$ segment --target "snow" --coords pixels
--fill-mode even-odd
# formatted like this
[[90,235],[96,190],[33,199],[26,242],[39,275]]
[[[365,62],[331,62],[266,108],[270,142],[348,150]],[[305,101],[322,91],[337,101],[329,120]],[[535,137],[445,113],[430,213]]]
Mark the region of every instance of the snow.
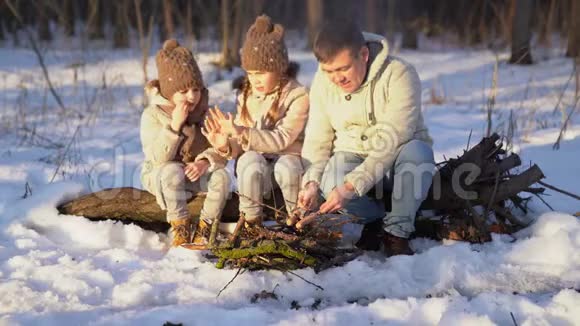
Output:
[[[29,50],[4,48],[0,50],[0,244],[0,325],[75,324],[114,325],[159,325],[165,323],[235,325],[360,325],[378,324],[405,325],[529,325],[580,325],[580,219],[571,215],[580,211],[579,202],[548,189],[546,199],[556,211],[552,212],[535,199],[530,214],[521,217],[535,222],[513,236],[493,235],[493,242],[482,244],[416,239],[411,243],[417,254],[386,259],[379,253],[368,253],[344,266],[317,273],[308,268],[294,273],[322,287],[323,291],[290,273],[260,271],[243,273],[218,296],[219,291],[235,276],[237,270],[219,270],[201,253],[180,248],[169,248],[167,236],[112,221],[92,222],[80,217],[59,215],[55,206],[79,195],[112,187],[129,186],[140,187],[139,174],[142,155],[138,134],[142,78],[139,52],[96,49],[84,52],[47,50],[46,59],[51,77],[68,108],[63,112],[50,97],[33,53]],[[493,109],[493,129],[507,135],[510,111],[516,124],[512,149],[521,155],[524,169],[531,163],[539,164],[549,183],[579,194],[576,162],[580,157],[580,131],[573,118],[558,151],[551,150],[561,127],[561,111],[554,109],[572,71],[572,63],[556,52],[532,66],[516,67],[505,64],[506,53],[499,53],[496,103]],[[398,54],[416,66],[423,82],[424,115],[435,142],[436,160],[457,156],[467,147],[467,135],[472,132],[471,145],[486,133],[486,102],[490,93],[496,56],[485,50],[439,51],[403,52]],[[230,89],[231,79],[241,72],[219,73],[211,64],[217,53],[199,53],[198,59],[211,93],[211,101],[231,111],[235,95]],[[293,49],[290,56],[301,64],[299,80],[308,86],[317,66],[312,54]],[[569,110],[575,97],[573,80],[562,97],[561,105]],[[277,299],[260,299],[252,303],[253,295],[262,291],[275,292]],[[70,63],[85,62],[78,70],[76,84]],[[150,77],[154,72],[153,56],[148,65]],[[442,100],[434,102],[432,93]]]

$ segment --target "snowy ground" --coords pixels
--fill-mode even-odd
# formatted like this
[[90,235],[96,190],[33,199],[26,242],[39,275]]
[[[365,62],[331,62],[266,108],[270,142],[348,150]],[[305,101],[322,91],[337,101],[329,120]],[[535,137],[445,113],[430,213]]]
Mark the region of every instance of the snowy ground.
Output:
[[[56,205],[77,195],[110,187],[139,186],[139,168],[143,157],[138,139],[142,77],[138,53],[92,50],[87,52],[51,51],[45,55],[53,81],[68,109],[58,109],[47,90],[32,51],[0,49],[0,320],[0,324],[119,324],[160,325],[167,321],[188,325],[335,324],[488,325],[580,325],[580,219],[572,215],[580,210],[579,202],[548,190],[547,200],[558,212],[552,212],[537,202],[528,217],[537,221],[513,237],[494,236],[493,242],[481,245],[415,239],[412,244],[419,254],[409,257],[382,258],[378,253],[367,254],[345,266],[316,274],[308,268],[295,273],[324,288],[320,290],[293,275],[276,272],[244,272],[217,298],[218,291],[234,276],[236,270],[218,270],[198,252],[168,248],[166,236],[109,221],[96,223],[77,217],[57,215]],[[525,162],[539,164],[550,183],[579,194],[578,161],[580,157],[580,129],[576,124],[569,128],[558,152],[551,149],[561,127],[562,111],[553,112],[572,72],[572,63],[556,52],[544,56],[536,66],[514,67],[500,62],[496,103],[493,116],[493,129],[507,135],[510,116],[514,130],[513,146]],[[416,65],[424,86],[424,115],[435,141],[436,160],[459,155],[467,144],[467,135],[472,131],[472,144],[485,133],[486,117],[485,108],[492,84],[495,56],[488,51],[404,52],[399,55]],[[200,54],[199,59],[214,102],[231,109],[230,74],[220,74],[209,64],[216,54]],[[302,64],[299,80],[308,86],[316,66],[312,54],[292,51],[292,58]],[[569,109],[575,96],[573,78],[559,104]],[[254,294],[273,290],[278,299],[251,300]],[[72,63],[86,63],[77,69],[76,83]],[[154,64],[149,62],[149,74],[154,74]]]

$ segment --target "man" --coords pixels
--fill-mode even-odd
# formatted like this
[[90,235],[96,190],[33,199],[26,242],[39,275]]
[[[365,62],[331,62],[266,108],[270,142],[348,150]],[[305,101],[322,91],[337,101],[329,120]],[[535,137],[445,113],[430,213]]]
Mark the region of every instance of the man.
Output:
[[[431,185],[434,169],[432,141],[424,124],[421,109],[421,84],[417,73],[411,65],[389,54],[388,42],[381,36],[362,32],[355,22],[339,21],[325,23],[314,41],[314,53],[319,63],[310,91],[310,114],[305,133],[305,139],[302,154],[306,168],[298,201],[299,206],[305,209],[313,209],[321,190],[325,201],[319,208],[320,213],[344,212],[358,217],[362,223],[367,224],[382,220],[382,243],[386,255],[413,254],[409,246],[408,238],[414,231],[415,216]],[[384,188],[392,192],[391,211],[386,213],[381,195]]]

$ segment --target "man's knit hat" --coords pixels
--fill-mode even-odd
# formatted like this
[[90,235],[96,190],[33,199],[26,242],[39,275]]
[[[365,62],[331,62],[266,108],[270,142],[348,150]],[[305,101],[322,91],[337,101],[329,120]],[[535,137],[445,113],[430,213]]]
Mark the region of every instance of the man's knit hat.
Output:
[[289,62],[287,49],[284,40],[284,28],[279,24],[273,24],[269,16],[264,15],[257,17],[254,23],[247,32],[241,55],[242,67],[245,70],[256,70],[272,72],[285,73]]
[[161,95],[166,99],[170,100],[174,93],[193,87],[203,89],[204,85],[201,73],[197,64],[190,50],[180,46],[176,39],[171,39],[164,42],[163,48],[159,50],[156,56],[156,62]]

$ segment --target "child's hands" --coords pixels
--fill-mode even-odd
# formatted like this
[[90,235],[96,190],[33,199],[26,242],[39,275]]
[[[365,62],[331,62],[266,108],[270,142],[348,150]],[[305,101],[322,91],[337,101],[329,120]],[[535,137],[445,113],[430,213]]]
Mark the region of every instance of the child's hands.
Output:
[[206,173],[210,165],[210,164],[207,160],[203,159],[195,162],[185,164],[184,171],[186,176],[191,182],[195,182],[196,181],[202,176]]
[[173,110],[172,115],[171,128],[178,133],[185,122],[189,114],[191,108],[191,104],[185,101],[184,102],[180,102],[176,104],[175,108]]
[[203,127],[201,131],[213,148],[219,151],[223,152],[227,152],[229,144],[228,139],[229,137],[225,134],[221,132],[218,122],[210,116],[205,119]]
[[209,116],[216,122],[220,129],[220,133],[225,134],[232,137],[238,137],[241,133],[241,127],[235,125],[233,117],[231,113],[224,114],[216,105],[213,109],[209,109]]

